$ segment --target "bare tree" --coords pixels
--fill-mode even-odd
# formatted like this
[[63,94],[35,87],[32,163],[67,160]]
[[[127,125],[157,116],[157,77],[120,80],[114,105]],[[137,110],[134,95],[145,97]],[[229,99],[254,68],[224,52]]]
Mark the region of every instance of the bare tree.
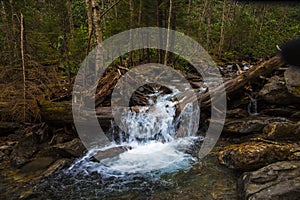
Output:
[[94,28],[95,39],[96,45],[100,45],[100,44],[102,41],[102,34],[100,20],[101,22],[100,16],[100,12],[99,5],[97,1],[98,0],[91,0],[92,10],[92,16]]
[[26,119],[26,83],[25,66],[24,48],[24,18],[22,13],[21,12],[20,19],[20,45],[21,57],[22,63],[23,81],[23,120],[25,123]]
[[206,40],[206,49],[208,52],[210,48],[210,44],[211,30],[211,9],[212,8],[208,7],[207,16],[207,25]]
[[266,14],[268,9],[267,5],[264,4],[262,10],[261,22],[259,30],[261,33],[264,23]]
[[226,0],[224,0],[223,3],[222,18],[221,26],[220,37],[218,52],[219,56],[222,52],[222,48],[224,43],[224,34],[225,28],[226,12],[226,7],[227,3]]
[[172,0],[169,0],[169,9],[168,24],[167,36],[166,41],[166,50],[164,60],[164,65],[167,65],[168,57],[168,52],[170,48],[170,32],[171,26],[172,10],[172,4],[173,4]]
[[[163,24],[162,13],[161,4],[162,6],[162,0],[157,0],[157,26],[161,28],[162,28]],[[163,37],[161,29],[159,29],[158,40],[158,46],[161,47],[163,46]],[[160,49],[158,49],[158,63],[162,63],[163,57],[163,51]]]
[[206,15],[208,6],[209,6],[209,0],[205,0],[205,1],[202,11],[199,24],[198,33],[198,37],[200,42],[201,42],[203,37],[202,36],[202,27],[205,20]]
[[[131,50],[132,50],[133,46],[132,36],[132,32],[131,30],[133,27],[134,10],[134,7],[133,0],[129,0],[130,10],[130,31],[129,46]],[[129,65],[133,65],[132,51],[131,51],[129,51],[129,61],[130,61]]]
[[91,40],[92,36],[93,28],[92,13],[91,0],[85,0],[86,8],[87,15],[88,21],[88,41],[87,54],[89,53],[91,44]]
[[75,36],[74,35],[74,27],[73,16],[71,4],[71,0],[66,0],[66,5],[68,13],[69,24],[71,37]]

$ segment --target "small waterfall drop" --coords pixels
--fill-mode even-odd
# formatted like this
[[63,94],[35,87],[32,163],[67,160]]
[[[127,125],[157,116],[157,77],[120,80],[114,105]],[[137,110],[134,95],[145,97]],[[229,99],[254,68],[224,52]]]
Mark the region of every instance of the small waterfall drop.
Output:
[[248,113],[251,115],[258,115],[257,108],[257,101],[255,97],[250,97],[250,101],[248,105]]
[[[138,111],[129,110],[123,113],[121,120],[126,128],[126,135],[114,132],[113,134],[119,134],[119,141],[114,141],[108,146],[100,148],[96,148],[88,152],[86,156],[78,160],[68,169],[67,173],[78,173],[83,172],[89,174],[95,172],[107,176],[112,176],[117,177],[124,176],[129,174],[146,173],[163,174],[161,173],[171,172],[182,169],[187,169],[193,165],[197,160],[195,156],[198,152],[193,152],[192,148],[194,148],[196,142],[202,141],[204,138],[192,134],[198,127],[199,118],[193,119],[193,112],[200,112],[199,107],[192,103],[187,104],[178,117],[176,114],[176,105],[179,101],[174,101],[174,97],[177,93],[176,89],[170,94],[162,94],[159,92],[150,95],[155,97],[156,101],[149,100],[150,105],[141,107],[137,107]],[[91,161],[91,159],[97,152],[122,147],[129,147],[128,150],[109,158],[105,158],[97,162]],[[183,120],[186,127],[182,129],[185,133],[178,138],[176,134]]]

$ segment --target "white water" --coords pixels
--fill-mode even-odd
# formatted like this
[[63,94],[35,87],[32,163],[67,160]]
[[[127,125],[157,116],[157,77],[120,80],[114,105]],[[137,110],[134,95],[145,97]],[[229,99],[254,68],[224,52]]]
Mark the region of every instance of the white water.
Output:
[[[195,141],[203,140],[202,138],[194,136],[190,130],[194,130],[196,125],[198,125],[199,118],[193,119],[192,117],[193,111],[200,108],[194,108],[192,104],[186,106],[177,120],[175,118],[176,110],[175,106],[177,102],[173,102],[169,100],[176,92],[171,93],[173,94],[163,95],[157,94],[156,102],[150,102],[150,106],[140,108],[140,112],[136,113],[132,111],[128,111],[122,115],[122,122],[127,129],[126,132],[128,136],[125,141],[118,144],[114,141],[108,146],[100,148],[96,148],[88,152],[86,156],[76,161],[67,171],[71,173],[85,173],[89,174],[95,172],[105,176],[123,177],[129,174],[146,174],[144,173],[159,174],[173,172],[182,169],[188,169],[198,160],[189,153],[195,145]],[[120,154],[112,158],[108,158],[104,159],[99,162],[94,162],[90,160],[97,152],[116,147],[123,147],[128,145],[131,149]],[[176,131],[180,125],[179,119],[189,120],[186,124],[184,137],[176,138]]]
[[248,105],[248,113],[251,115],[258,115],[257,105],[257,101],[256,98],[252,98],[252,96]]

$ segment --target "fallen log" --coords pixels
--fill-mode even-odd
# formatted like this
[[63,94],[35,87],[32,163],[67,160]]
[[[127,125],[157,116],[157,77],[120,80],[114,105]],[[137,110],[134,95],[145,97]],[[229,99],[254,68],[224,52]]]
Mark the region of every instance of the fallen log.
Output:
[[[269,74],[273,71],[281,67],[282,63],[279,57],[277,56],[256,66],[255,66],[246,72],[237,76],[237,77],[224,83],[226,94],[228,96],[236,92],[242,88],[251,81],[253,81],[259,77]],[[72,108],[71,102],[46,102],[40,103],[40,110],[42,121],[52,124],[56,124],[73,123]],[[196,93],[196,99],[193,91],[189,90],[181,95],[182,100],[177,108],[180,112],[186,104],[194,101],[199,100],[201,104],[201,108],[204,109],[210,108],[211,99],[209,90],[203,93]],[[96,113],[98,120],[105,124],[113,118],[111,108],[109,107],[97,107]],[[218,86],[210,90],[217,93],[217,91],[223,86]],[[123,109],[130,109],[138,112],[138,108],[132,108],[128,107]],[[107,95],[108,89],[105,89],[105,95]],[[219,98],[215,94],[214,98]],[[112,77],[116,77],[115,75]]]
[[96,107],[98,107],[109,97],[112,92],[114,87],[118,80],[121,76],[122,74],[117,71],[112,71],[112,72],[107,74],[107,75],[102,78],[100,83],[98,86],[97,92],[95,97],[95,101]]
[[[182,108],[188,103],[197,100],[200,102],[202,110],[203,109],[205,109],[210,108],[211,102],[210,92],[211,93],[213,93],[218,94],[218,92],[223,86],[225,89],[227,97],[228,96],[229,96],[243,88],[246,84],[252,81],[254,81],[261,76],[264,76],[271,73],[273,71],[280,68],[283,64],[280,58],[281,57],[276,56],[258,65],[253,67],[249,70],[239,75],[235,78],[224,83],[224,85],[221,85],[207,91],[204,93],[197,94],[197,99],[195,99],[194,95],[193,97],[191,91],[188,91],[180,95],[181,97],[185,97],[180,106]],[[218,98],[221,96],[216,95],[215,94],[213,98]],[[219,94],[221,95],[225,95],[226,94]]]
[[[39,103],[41,119],[42,121],[47,123],[51,125],[63,125],[70,124],[74,123],[73,118],[71,101],[68,101],[64,102],[41,102]],[[109,107],[100,107],[96,109],[96,113],[98,120],[102,122],[105,126],[109,126],[110,121],[113,117],[112,115],[111,108]]]

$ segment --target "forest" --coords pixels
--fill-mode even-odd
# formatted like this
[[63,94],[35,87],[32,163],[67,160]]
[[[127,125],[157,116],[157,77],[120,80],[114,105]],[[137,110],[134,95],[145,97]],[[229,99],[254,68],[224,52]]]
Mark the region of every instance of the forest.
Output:
[[[300,68],[283,58],[289,54],[297,60],[300,48],[300,3],[296,1],[194,0],[0,0],[0,118],[0,191],[4,199],[274,199],[300,199],[300,181]],[[131,51],[114,58],[98,81],[85,97],[84,103],[75,108],[78,88],[91,80],[84,80],[78,84],[78,74],[93,51],[114,36],[128,31],[146,27],[161,28],[167,32],[156,39],[166,49],[175,48],[170,38],[173,30],[199,43],[212,60],[216,68],[203,70],[208,74],[215,69],[222,78],[222,85],[213,77],[207,80],[192,63],[180,55],[163,49],[143,48]],[[77,107],[82,121],[89,122],[90,108],[110,141],[108,146],[89,146],[83,137],[97,129],[77,126],[74,111]],[[113,106],[114,91],[119,91],[118,98],[124,97],[131,88],[123,90],[120,83],[125,76],[134,84],[142,85],[131,94],[129,106],[122,107],[121,122],[127,126],[125,131],[118,123]],[[163,75],[178,88],[188,85],[184,92],[180,94],[174,88],[154,83],[143,83],[143,74]],[[137,68],[148,63],[162,64],[181,74],[187,82],[175,80],[171,73],[157,74],[150,68]],[[203,159],[199,153],[207,143],[207,138],[213,139],[216,144]],[[219,127],[223,128],[217,138],[210,138],[208,132],[211,126]],[[80,110],[85,103],[95,101],[94,107]],[[222,97],[226,102],[221,107],[215,106],[214,102],[222,101]],[[227,119],[214,118],[214,112]],[[298,38],[298,43],[286,43]],[[128,40],[133,41],[131,31]],[[206,59],[199,56],[200,63]],[[86,129],[83,135],[79,132]]]
[[[0,38],[1,42],[0,53],[1,68],[7,73],[1,73],[1,84],[10,83],[5,88],[1,96],[1,102],[5,103],[7,99],[14,101],[13,93],[21,93],[20,88],[23,82],[27,99],[33,99],[33,90],[37,93],[44,93],[46,99],[56,98],[46,86],[41,88],[43,84],[47,84],[47,74],[31,76],[29,71],[33,68],[39,71],[40,67],[48,71],[55,70],[61,72],[68,78],[64,80],[71,83],[83,60],[87,55],[98,43],[116,34],[126,30],[141,27],[160,27],[169,28],[183,33],[196,40],[206,49],[217,64],[224,65],[229,63],[245,61],[253,63],[270,58],[278,53],[275,46],[298,36],[300,27],[299,22],[299,3],[269,3],[225,0],[201,1],[194,0],[184,1],[175,0],[171,1],[164,0],[152,1],[143,0],[137,1],[132,0],[128,1],[94,1],[68,0],[64,1],[30,0],[23,1],[11,0],[6,1],[2,0],[1,5]],[[152,61],[163,63],[163,51],[149,50],[145,52],[133,52],[115,61],[123,66],[125,60],[130,61],[129,65],[137,65],[151,57]],[[170,56],[168,63],[187,71],[188,67],[181,59],[175,61]],[[37,117],[32,116],[35,111],[27,111],[25,122]],[[15,118],[20,120],[21,116],[6,116],[10,118]],[[42,76],[39,81],[31,80]]]

